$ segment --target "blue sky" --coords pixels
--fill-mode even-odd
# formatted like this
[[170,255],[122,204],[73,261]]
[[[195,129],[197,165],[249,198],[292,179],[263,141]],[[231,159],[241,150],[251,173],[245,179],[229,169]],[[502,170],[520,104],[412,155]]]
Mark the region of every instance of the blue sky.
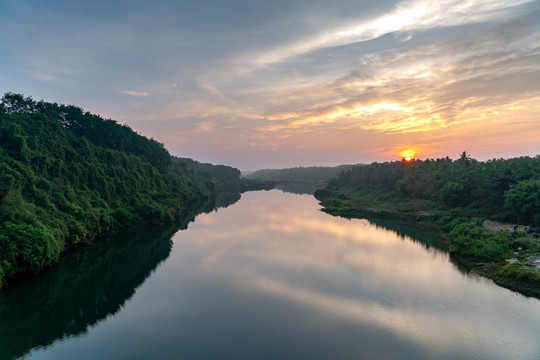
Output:
[[464,149],[479,159],[540,154],[540,2],[527,0],[355,1],[260,1],[256,0],[206,1],[78,1],[0,0],[0,92],[18,92],[39,99],[74,105],[129,125],[136,131],[163,142],[172,154],[249,169],[395,160],[404,149],[415,149],[420,158],[443,156],[457,157]]

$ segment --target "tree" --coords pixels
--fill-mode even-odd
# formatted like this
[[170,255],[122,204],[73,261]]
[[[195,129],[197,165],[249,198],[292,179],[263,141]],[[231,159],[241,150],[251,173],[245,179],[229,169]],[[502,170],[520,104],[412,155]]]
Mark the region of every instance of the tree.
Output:
[[463,166],[469,166],[471,163],[472,158],[470,156],[466,151],[463,151],[460,156],[460,158],[455,162]]
[[505,192],[505,205],[513,210],[519,222],[535,226],[540,225],[540,179],[531,179],[529,180],[525,180],[511,186],[509,190]]
[[2,102],[2,106],[5,112],[12,113],[30,113],[35,111],[36,104],[31,97],[25,97],[20,94],[16,94],[9,92],[5,93],[1,100]]
[[443,203],[444,204],[449,207],[456,207],[463,206],[464,202],[464,189],[463,185],[455,182],[447,182],[441,189],[440,194],[440,198]]

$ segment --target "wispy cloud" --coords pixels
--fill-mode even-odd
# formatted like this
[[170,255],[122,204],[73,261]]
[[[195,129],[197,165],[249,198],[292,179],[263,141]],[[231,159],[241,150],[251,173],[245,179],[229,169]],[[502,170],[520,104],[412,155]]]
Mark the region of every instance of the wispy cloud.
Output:
[[[362,129],[392,134],[405,134],[413,132],[427,132],[473,122],[497,121],[508,115],[507,110],[515,107],[516,103],[527,103],[519,109],[523,118],[529,118],[529,113],[536,111],[537,98],[540,93],[540,50],[539,26],[533,14],[515,17],[510,20],[475,30],[458,32],[454,35],[434,41],[427,36],[406,47],[391,47],[371,54],[358,70],[324,83],[280,93],[282,100],[267,117],[272,123],[259,127],[261,131],[279,132],[288,129],[310,129],[315,132],[322,126],[337,129]],[[483,8],[495,8],[502,3],[483,2]],[[469,34],[470,38],[462,39],[463,34]],[[303,94],[310,102],[301,100]],[[523,42],[528,37],[526,46]]]
[[213,122],[209,121],[203,121],[205,122],[198,123],[196,129],[197,132],[205,132],[212,131],[216,126],[217,125]]
[[[325,48],[351,44],[371,40],[393,32],[407,32],[428,29],[438,27],[453,26],[493,20],[501,16],[500,10],[530,2],[533,0],[470,0],[466,1],[460,0],[450,0],[432,1],[421,0],[399,3],[394,10],[386,14],[379,16],[372,20],[363,20],[352,26],[331,29],[312,37],[265,52],[256,59],[255,64],[264,65],[280,62],[286,59]],[[410,39],[412,35],[408,33],[406,39]]]
[[144,97],[149,95],[149,93],[144,91],[125,90],[124,90],[123,90],[119,92],[121,92],[121,93],[132,96],[137,97]]

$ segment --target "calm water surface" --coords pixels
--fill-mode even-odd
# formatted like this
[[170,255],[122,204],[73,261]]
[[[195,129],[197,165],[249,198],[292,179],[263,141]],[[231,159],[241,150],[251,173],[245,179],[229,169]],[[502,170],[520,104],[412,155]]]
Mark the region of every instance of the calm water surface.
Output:
[[198,216],[184,231],[168,228],[113,239],[68,256],[65,261],[47,273],[0,291],[0,358],[55,359],[540,359],[540,301],[522,296],[497,286],[488,280],[462,273],[450,262],[447,254],[424,240],[428,235],[409,237],[364,220],[348,220],[321,213],[313,196],[290,194],[274,191],[245,193],[235,205]]

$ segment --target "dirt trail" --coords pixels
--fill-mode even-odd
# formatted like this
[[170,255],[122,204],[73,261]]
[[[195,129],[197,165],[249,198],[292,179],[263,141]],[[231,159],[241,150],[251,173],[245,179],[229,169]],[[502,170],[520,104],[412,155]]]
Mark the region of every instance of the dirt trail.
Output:
[[482,225],[486,228],[493,231],[508,230],[513,231],[517,225],[516,231],[517,230],[525,231],[527,227],[528,226],[516,224],[501,223],[495,221],[485,220]]

